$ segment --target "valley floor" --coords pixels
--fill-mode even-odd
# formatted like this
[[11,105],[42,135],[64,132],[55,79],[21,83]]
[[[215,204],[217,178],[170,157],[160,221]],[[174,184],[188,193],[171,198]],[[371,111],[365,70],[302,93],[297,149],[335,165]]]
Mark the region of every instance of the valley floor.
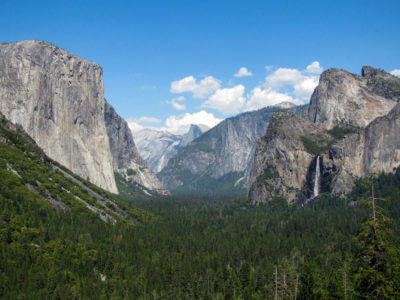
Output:
[[[131,200],[134,205],[157,215],[149,221],[138,224],[122,222],[112,226],[84,209],[77,208],[70,212],[59,212],[44,201],[31,198],[12,190],[13,181],[0,180],[0,297],[12,299],[23,298],[65,298],[190,299],[274,299],[276,294],[282,299],[339,299],[371,296],[373,292],[367,290],[368,280],[377,277],[386,288],[382,291],[384,297],[395,297],[399,295],[400,195],[400,170],[394,175],[383,175],[376,181],[376,195],[391,200],[379,204],[384,214],[392,219],[392,223],[378,230],[385,236],[380,254],[385,268],[375,272],[362,262],[366,246],[363,238],[371,213],[370,209],[360,203],[353,205],[355,200],[366,199],[370,196],[370,183],[361,181],[348,199],[344,200],[325,194],[310,207],[289,207],[283,199],[277,199],[265,205],[249,206],[246,199],[204,199],[172,198]],[[391,236],[389,228],[395,233]]]

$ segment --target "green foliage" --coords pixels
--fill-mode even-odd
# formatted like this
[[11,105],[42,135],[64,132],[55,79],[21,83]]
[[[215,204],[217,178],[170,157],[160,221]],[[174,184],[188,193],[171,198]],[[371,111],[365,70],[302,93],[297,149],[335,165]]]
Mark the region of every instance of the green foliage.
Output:
[[328,150],[332,144],[332,140],[327,140],[327,139],[316,136],[312,136],[312,137],[304,135],[300,137],[304,146],[306,151],[311,154],[318,155]]
[[358,297],[365,298],[381,299],[396,298],[400,296],[399,284],[400,276],[399,270],[400,266],[400,255],[399,250],[393,247],[393,233],[390,227],[391,220],[384,215],[384,209],[377,210],[378,207],[377,202],[384,199],[376,198],[374,188],[374,184],[371,180],[368,185],[372,185],[371,202],[366,202],[371,210],[371,218],[362,224],[361,231],[357,238],[358,244],[358,251],[354,265],[355,289]]
[[344,137],[348,134],[350,134],[356,132],[356,128],[355,128],[351,126],[347,126],[343,125],[343,126],[338,125],[336,126],[330,130],[328,130],[328,133],[336,140],[342,139]]
[[231,172],[217,179],[212,176],[212,165],[205,174],[200,175],[196,174],[192,174],[189,170],[183,169],[176,176],[183,184],[174,191],[174,194],[179,195],[191,195],[195,194],[199,196],[208,196],[206,197],[215,196],[223,197],[232,196],[244,196],[246,191],[239,179],[243,177],[244,172]]
[[357,129],[353,127],[348,125],[338,125],[326,132],[333,138],[328,138],[321,135],[303,135],[300,137],[303,144],[307,152],[316,155],[326,152],[337,140],[344,138],[347,134],[354,133]]
[[277,173],[273,167],[268,165],[264,170],[264,171],[261,175],[257,177],[257,181],[260,182],[265,182],[266,180],[275,178],[277,175]]
[[127,175],[129,176],[136,175],[137,172],[135,170],[131,169],[127,169]]
[[[0,204],[0,291],[3,298],[45,298],[49,295],[62,298],[154,298],[235,298],[256,299],[273,298],[275,291],[275,267],[277,271],[277,290],[280,298],[293,298],[297,291],[297,299],[320,299],[354,297],[353,279],[347,270],[349,258],[356,256],[359,244],[353,237],[359,233],[361,221],[368,217],[369,211],[364,206],[347,204],[359,198],[355,193],[347,200],[332,197],[328,194],[322,195],[321,199],[309,207],[296,208],[279,199],[257,207],[248,206],[246,199],[218,199],[206,201],[202,199],[142,197],[129,199],[134,204],[159,216],[145,225],[134,226],[121,222],[115,226],[105,223],[82,207],[74,209],[71,213],[62,213],[55,210],[29,190],[22,193],[16,192],[21,182],[17,176],[1,177]],[[399,205],[400,171],[394,175],[386,175],[377,181],[377,195],[392,197],[392,201],[386,204],[393,220],[399,220]],[[359,194],[363,195],[368,188],[359,185]],[[398,224],[394,221],[393,231],[399,236]],[[4,170],[4,175],[11,172]]]

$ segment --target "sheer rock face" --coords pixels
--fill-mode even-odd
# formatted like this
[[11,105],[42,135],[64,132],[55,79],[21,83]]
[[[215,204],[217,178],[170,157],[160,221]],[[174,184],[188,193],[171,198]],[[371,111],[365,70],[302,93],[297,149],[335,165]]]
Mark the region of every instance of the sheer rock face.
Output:
[[145,187],[153,191],[156,191],[162,194],[167,194],[167,192],[155,175],[146,165],[145,161],[140,156],[135,144],[130,130],[126,121],[121,118],[115,111],[112,106],[105,102],[105,112],[104,117],[111,151],[114,170],[124,175],[124,177]]
[[[226,119],[216,126],[206,132],[186,146],[180,149],[176,156],[169,160],[168,164],[158,175],[165,186],[172,190],[179,188],[191,188],[194,184],[198,184],[202,180],[209,182],[214,180],[215,185],[221,184],[217,180],[225,180],[226,176],[230,176],[229,182],[224,181],[223,186],[235,188],[246,188],[250,174],[250,168],[253,161],[257,139],[265,134],[270,119],[273,113],[282,108],[276,107],[269,107],[256,111],[244,113],[234,117]],[[293,111],[304,109],[304,107],[294,107]]]
[[[399,80],[388,73],[369,67],[363,67],[363,78],[338,70],[329,70],[321,75],[320,83],[313,95],[313,100],[306,116],[310,120],[285,113],[275,113],[265,136],[258,141],[250,180],[249,197],[253,203],[267,202],[277,196],[287,199],[289,203],[304,203],[313,200],[312,188],[315,182],[316,162],[319,154],[321,174],[318,184],[321,192],[332,192],[333,194],[344,195],[352,190],[355,180],[368,176],[369,172],[380,173],[390,173],[400,166],[400,127]],[[342,138],[326,130],[342,124],[354,125],[353,131]],[[357,103],[357,110],[350,110],[351,103]],[[343,106],[337,106],[337,100],[342,101]],[[370,106],[376,107],[375,113]],[[388,99],[383,97],[393,97]]]
[[64,50],[45,42],[37,41],[23,41],[17,43],[0,45],[0,111],[13,123],[20,124],[45,152],[48,156],[62,164],[80,176],[87,178],[93,183],[113,193],[117,193],[113,170],[111,153],[104,118],[104,99],[102,69],[99,65],[71,54]]
[[329,141],[330,137],[322,128],[298,115],[286,112],[277,112],[273,116],[270,122],[266,135],[257,141],[253,166],[250,173],[249,196],[253,204],[266,202],[276,197],[281,197],[285,199],[290,203],[297,201],[306,192],[306,198],[310,193],[309,189],[310,183],[306,181],[309,174],[314,172],[308,168],[314,163],[315,155],[308,152],[304,146],[302,138],[306,137],[310,139],[319,139],[321,143]]
[[343,139],[334,144],[328,152],[323,155],[323,174],[332,174],[333,178],[330,189],[335,194],[345,194],[351,191],[354,186],[354,181],[358,178],[367,177],[370,172],[378,173],[390,173],[394,172],[396,168],[400,166],[400,104],[397,104],[388,115],[377,118],[366,127],[362,129],[357,133],[349,135]]
[[[114,171],[119,172],[136,182],[152,190],[165,191],[155,175],[147,168],[137,152],[131,133],[126,123],[104,99],[102,69],[99,65],[71,54],[66,51],[46,42],[38,41],[22,41],[15,44],[0,44],[0,111],[11,121],[22,126],[25,130],[45,152],[48,156],[62,164],[78,175],[111,192],[118,193],[114,176]],[[127,175],[127,169],[133,169],[136,175]]]
[[346,124],[358,127],[365,127],[376,118],[387,114],[396,104],[400,98],[400,79],[390,74],[380,70],[369,67],[363,67],[362,72],[362,76],[358,76],[343,70],[335,69],[329,69],[321,74],[319,84],[312,95],[308,111],[308,119],[316,123],[320,124],[327,129],[331,129],[337,125]]

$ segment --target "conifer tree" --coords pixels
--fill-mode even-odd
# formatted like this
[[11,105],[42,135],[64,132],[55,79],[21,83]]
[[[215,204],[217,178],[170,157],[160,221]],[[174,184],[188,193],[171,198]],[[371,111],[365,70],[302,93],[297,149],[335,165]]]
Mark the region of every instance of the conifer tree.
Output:
[[369,299],[382,299],[393,298],[395,293],[394,286],[394,272],[393,267],[399,259],[395,249],[392,246],[392,232],[389,227],[390,223],[390,219],[384,216],[384,211],[377,206],[377,200],[384,200],[375,197],[373,174],[369,183],[371,186],[371,201],[366,203],[371,209],[371,218],[362,224],[361,231],[357,238],[359,250],[356,259],[355,290],[358,297]]

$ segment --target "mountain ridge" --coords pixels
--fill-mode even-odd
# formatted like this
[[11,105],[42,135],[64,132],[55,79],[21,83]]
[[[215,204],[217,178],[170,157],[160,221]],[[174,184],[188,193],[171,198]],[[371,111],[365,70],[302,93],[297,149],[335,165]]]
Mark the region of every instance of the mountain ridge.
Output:
[[137,144],[138,150],[152,170],[156,173],[160,172],[167,164],[170,158],[171,158],[177,153],[179,149],[187,145],[193,140],[209,129],[207,126],[198,124],[191,124],[189,131],[182,135],[177,135],[166,131],[162,131],[146,128],[138,131],[132,132]]

